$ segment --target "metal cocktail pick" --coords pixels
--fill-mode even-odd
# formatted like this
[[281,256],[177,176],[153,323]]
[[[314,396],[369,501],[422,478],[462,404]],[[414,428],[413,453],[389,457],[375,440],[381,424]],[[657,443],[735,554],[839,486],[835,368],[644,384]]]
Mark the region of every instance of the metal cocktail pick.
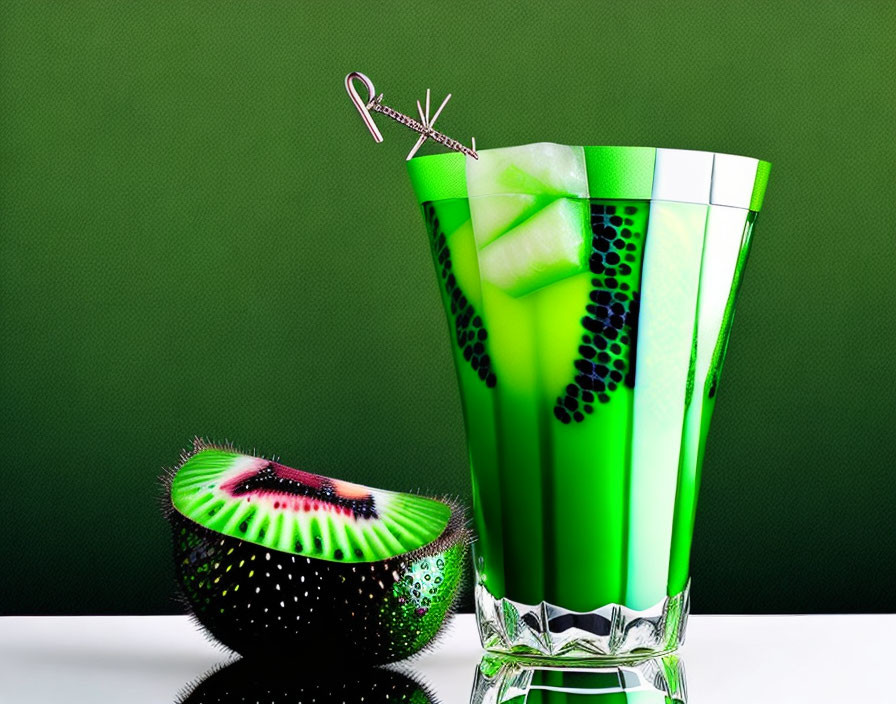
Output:
[[[430,89],[426,90],[425,111],[418,99],[417,104],[420,121],[414,119],[382,104],[383,94],[376,95],[373,83],[367,76],[359,72],[350,72],[345,79],[345,87],[351,99],[376,142],[382,142],[383,138],[371,115],[371,111],[383,114],[419,133],[420,137],[408,155],[407,160],[411,159],[428,138],[448,148],[465,154],[477,160],[475,138],[472,138],[472,148],[467,147],[442,133],[435,130],[433,126],[452,94],[447,95],[433,116],[430,118]],[[361,98],[354,86],[354,79],[360,79],[368,91],[367,103]]]

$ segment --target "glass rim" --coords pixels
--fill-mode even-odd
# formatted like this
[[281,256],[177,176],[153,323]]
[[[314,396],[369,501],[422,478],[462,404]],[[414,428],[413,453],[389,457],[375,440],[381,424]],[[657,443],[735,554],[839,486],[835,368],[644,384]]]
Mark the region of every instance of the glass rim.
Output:
[[[761,208],[771,167],[771,162],[750,157],[712,151],[632,146],[591,146],[565,145],[548,142],[538,142],[510,147],[477,150],[487,158],[490,153],[538,144],[565,146],[583,149],[590,198],[621,200],[666,200],[743,208],[758,212]],[[418,202],[468,197],[466,182],[466,160],[471,158],[457,152],[416,156],[407,162],[407,168]],[[579,194],[558,194],[573,197],[583,197]]]

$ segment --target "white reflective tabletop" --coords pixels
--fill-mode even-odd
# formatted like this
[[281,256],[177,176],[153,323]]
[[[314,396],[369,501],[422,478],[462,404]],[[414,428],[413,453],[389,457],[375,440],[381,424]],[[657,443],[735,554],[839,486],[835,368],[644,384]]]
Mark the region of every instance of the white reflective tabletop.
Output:
[[[686,646],[678,653],[686,673],[687,700],[690,704],[787,703],[896,702],[896,686],[890,669],[896,661],[896,615],[846,615],[838,616],[691,616]],[[211,670],[234,659],[210,643],[185,617],[0,617],[0,703],[60,703],[73,704],[106,702],[172,704]],[[439,646],[404,669],[409,678],[427,684],[433,703],[458,704],[469,702],[482,655],[471,614],[457,616]],[[310,680],[320,673],[305,670],[297,658],[294,676]],[[365,674],[351,673],[351,663],[340,663],[347,679],[363,682]],[[601,704],[599,687],[586,701]],[[492,702],[509,701],[493,692]],[[522,704],[525,694],[512,700]]]

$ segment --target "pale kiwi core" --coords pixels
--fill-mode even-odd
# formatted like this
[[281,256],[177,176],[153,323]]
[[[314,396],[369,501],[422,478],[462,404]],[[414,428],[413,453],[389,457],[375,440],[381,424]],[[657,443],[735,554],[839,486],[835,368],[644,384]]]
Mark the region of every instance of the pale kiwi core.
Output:
[[199,451],[187,459],[173,477],[170,496],[173,508],[190,520],[212,531],[269,548],[323,560],[356,563],[384,560],[422,548],[440,537],[448,525],[452,511],[449,505],[423,496],[375,489],[291,468],[276,462],[223,449],[207,448]]

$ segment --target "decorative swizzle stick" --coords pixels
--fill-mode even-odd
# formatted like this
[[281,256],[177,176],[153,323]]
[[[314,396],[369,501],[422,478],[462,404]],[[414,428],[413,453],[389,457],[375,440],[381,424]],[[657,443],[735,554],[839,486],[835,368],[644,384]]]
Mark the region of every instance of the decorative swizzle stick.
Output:
[[[408,155],[407,160],[411,159],[426,140],[430,139],[452,150],[463,153],[477,160],[479,156],[475,150],[475,138],[472,138],[472,149],[436,130],[433,126],[452,94],[447,95],[433,116],[430,118],[430,89],[426,90],[425,111],[418,99],[417,104],[420,122],[387,106],[382,103],[383,93],[377,95],[372,81],[365,75],[359,72],[352,72],[345,77],[345,87],[350,97],[376,142],[382,142],[383,138],[371,115],[371,111],[383,114],[419,133],[420,137]],[[366,103],[358,93],[354,85],[355,78],[361,80],[369,93]]]

